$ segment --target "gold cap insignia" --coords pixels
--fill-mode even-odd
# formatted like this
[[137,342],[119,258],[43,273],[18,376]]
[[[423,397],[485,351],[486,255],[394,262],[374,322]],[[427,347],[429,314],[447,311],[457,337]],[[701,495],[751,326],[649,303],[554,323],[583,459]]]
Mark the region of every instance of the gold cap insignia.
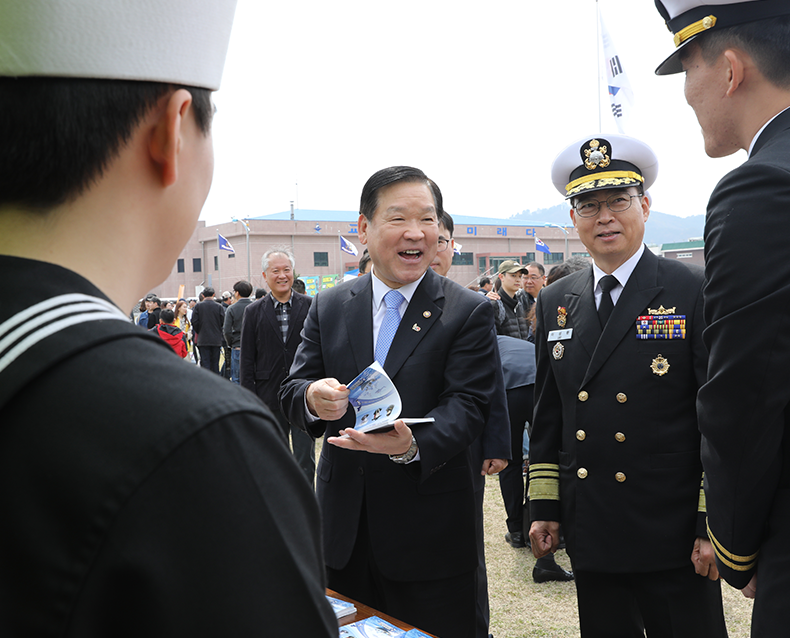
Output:
[[589,170],[595,170],[599,168],[606,168],[610,163],[610,158],[607,154],[608,150],[605,145],[601,146],[599,141],[594,139],[589,142],[589,148],[584,150],[585,161],[584,162],[585,167]]
[[652,362],[650,366],[654,374],[661,376],[665,375],[668,371],[670,367],[668,360],[664,358],[660,353]]

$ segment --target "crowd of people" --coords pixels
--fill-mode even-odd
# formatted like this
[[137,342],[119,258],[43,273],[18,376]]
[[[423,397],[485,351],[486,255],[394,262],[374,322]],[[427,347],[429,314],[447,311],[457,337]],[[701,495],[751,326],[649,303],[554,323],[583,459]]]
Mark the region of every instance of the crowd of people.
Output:
[[[756,638],[784,636],[790,513],[790,397],[783,379],[790,348],[782,322],[790,300],[784,207],[790,192],[790,11],[785,0],[723,1],[655,0],[678,48],[657,69],[658,75],[686,72],[685,97],[700,120],[707,154],[715,157],[746,149],[749,159],[717,184],[708,205],[705,270],[655,255],[642,243],[659,162],[653,149],[633,137],[600,133],[569,143],[553,161],[550,174],[592,263],[570,260],[546,275],[541,264],[506,260],[473,291],[451,281],[453,226],[438,185],[417,167],[394,166],[375,172],[362,187],[357,235],[368,251],[358,277],[310,298],[296,290],[294,257],[282,248],[267,251],[261,267],[269,292],[252,301],[252,285],[241,280],[219,298],[207,287],[201,300],[139,298],[164,279],[194,228],[212,179],[211,92],[219,87],[234,10],[234,0],[158,4],[114,0],[59,2],[54,23],[38,2],[5,3],[0,24],[0,138],[0,273],[16,292],[0,308],[0,487],[0,634],[12,636],[146,636],[287,635],[334,638],[339,632],[326,587],[442,638],[490,638],[483,532],[483,480],[498,473],[507,517],[506,544],[532,548],[535,581],[574,581],[583,638],[726,637],[720,576],[755,600],[751,631]],[[375,362],[393,381],[405,416],[384,432],[357,431],[347,384]],[[759,241],[764,249],[754,257],[759,279],[744,269],[740,247]],[[574,571],[561,569],[551,556],[565,544]],[[137,327],[119,308],[140,310]],[[745,330],[770,318],[776,329]],[[314,467],[316,438],[323,437],[320,462]],[[175,419],[150,418],[166,409]]]

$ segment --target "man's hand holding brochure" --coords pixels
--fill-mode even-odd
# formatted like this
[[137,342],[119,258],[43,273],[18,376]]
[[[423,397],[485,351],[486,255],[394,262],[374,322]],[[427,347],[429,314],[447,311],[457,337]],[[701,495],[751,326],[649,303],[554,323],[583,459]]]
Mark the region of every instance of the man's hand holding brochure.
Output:
[[[348,390],[348,400],[355,412],[355,427],[344,430],[339,437],[330,437],[327,442],[347,449],[362,450],[376,453],[401,454],[406,451],[411,443],[411,435],[410,424],[435,421],[433,417],[421,418],[399,418],[402,407],[401,397],[392,381],[378,362],[374,362],[346,386]],[[387,441],[380,440],[384,437],[369,437],[365,435],[387,433]],[[405,449],[392,448],[393,443],[399,448]]]

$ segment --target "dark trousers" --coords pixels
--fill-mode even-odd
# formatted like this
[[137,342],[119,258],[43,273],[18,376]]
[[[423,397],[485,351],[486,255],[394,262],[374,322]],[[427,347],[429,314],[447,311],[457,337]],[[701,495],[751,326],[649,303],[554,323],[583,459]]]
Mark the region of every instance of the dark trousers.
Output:
[[303,471],[310,485],[314,487],[315,472],[316,468],[315,455],[315,441],[310,435],[289,423],[280,409],[271,409],[280,427],[287,444],[290,433],[293,454],[296,461]]
[[[532,419],[534,400],[534,385],[529,385],[507,390],[508,409],[511,431],[511,460],[506,468],[499,473],[499,482],[507,517],[507,527],[509,532],[522,532],[522,521],[525,498],[525,490],[521,459],[523,455],[522,451],[525,422]],[[526,536],[529,532],[529,528],[523,530]]]
[[200,353],[200,365],[205,368],[219,375],[220,346],[214,346],[202,345],[198,346]]
[[647,638],[726,638],[727,632],[723,614],[720,581],[711,581],[696,574],[690,560],[688,566],[665,571],[642,573],[602,573],[574,570],[577,592],[581,634],[581,638],[643,638],[646,630]]
[[[396,618],[442,638],[475,638],[475,571],[449,578],[425,581],[393,581],[383,576],[378,569],[370,547],[366,509],[362,509],[356,543],[349,562],[342,570],[327,568],[328,584],[329,588]],[[407,555],[402,560],[410,560]],[[414,530],[419,531],[419,524]]]
[[751,635],[756,638],[771,638],[788,636],[788,592],[790,592],[790,548],[787,541],[790,528],[790,487],[780,487],[774,494],[773,506],[764,538],[760,548],[757,583],[757,591],[754,604]]
[[[487,575],[484,544],[484,525],[483,506],[485,490],[481,489],[475,491],[476,538],[478,554],[478,566],[475,574],[476,586],[476,611],[475,615],[476,633],[476,638],[487,638],[490,621],[490,612]],[[482,482],[484,488],[486,482]]]

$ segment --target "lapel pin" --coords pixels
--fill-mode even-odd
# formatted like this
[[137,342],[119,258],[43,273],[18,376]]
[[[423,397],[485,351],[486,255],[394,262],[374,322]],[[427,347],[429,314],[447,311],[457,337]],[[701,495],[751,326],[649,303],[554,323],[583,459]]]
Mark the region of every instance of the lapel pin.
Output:
[[418,332],[421,330],[420,326],[415,323],[412,327],[412,330],[416,332]]
[[431,312],[426,310],[426,311],[423,312],[423,317],[427,319],[428,318],[431,316]]

